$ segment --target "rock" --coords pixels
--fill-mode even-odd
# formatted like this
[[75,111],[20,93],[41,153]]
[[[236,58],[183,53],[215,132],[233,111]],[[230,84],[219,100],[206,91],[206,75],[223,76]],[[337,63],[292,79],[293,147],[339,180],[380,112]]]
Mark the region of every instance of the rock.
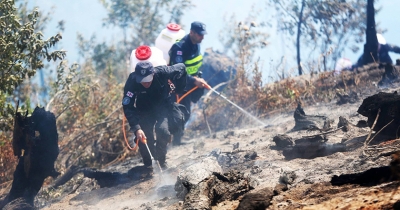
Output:
[[250,210],[248,209],[255,210],[265,210],[271,203],[272,197],[273,199],[274,194],[273,190],[269,188],[265,188],[254,192],[250,192],[244,195],[237,209],[238,210]]
[[258,155],[257,156],[257,152],[253,151],[246,153],[244,157],[246,160],[255,160],[256,159]]
[[192,186],[185,198],[183,209],[211,209],[212,206],[215,206],[225,201],[230,201],[237,200],[241,196],[253,189],[252,184],[252,180],[247,176],[245,177],[243,173],[236,171],[232,171],[223,174],[215,172],[210,176],[205,179],[198,184]]
[[290,172],[284,172],[281,177],[280,175],[279,181],[281,184],[288,185],[293,184],[293,183],[297,177],[296,173],[293,171]]
[[281,135],[278,135],[273,137],[273,141],[275,142],[276,146],[284,148],[284,147],[291,146],[293,145],[293,141],[291,137],[287,135],[283,135],[285,134]]
[[340,115],[339,120],[337,127],[339,127],[337,128],[342,127],[342,131],[346,132],[349,131],[349,127],[350,123],[349,122],[345,117],[341,116]]
[[280,193],[288,190],[287,184],[279,183],[281,184],[277,184],[274,189],[274,195],[276,195],[280,194]]
[[215,158],[213,157],[206,157],[200,162],[193,164],[186,169],[179,173],[178,178],[177,176],[177,181],[175,184],[175,189],[177,197],[183,199],[193,186],[198,185],[201,181],[210,176],[213,172],[217,172],[222,173],[222,169]]

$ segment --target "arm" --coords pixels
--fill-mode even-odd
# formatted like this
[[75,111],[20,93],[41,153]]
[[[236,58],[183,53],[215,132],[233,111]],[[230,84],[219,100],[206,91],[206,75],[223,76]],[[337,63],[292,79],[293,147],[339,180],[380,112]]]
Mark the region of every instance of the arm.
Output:
[[176,44],[174,44],[171,48],[168,53],[170,57],[169,66],[171,66],[178,63],[183,63],[183,52],[181,48]]
[[133,73],[131,73],[128,78],[125,84],[124,91],[123,100],[122,98],[122,103],[124,114],[130,126],[132,131],[136,134],[137,130],[141,129],[140,125],[139,124],[139,118],[138,111],[135,106],[134,107],[136,97],[134,87],[134,82]]
[[389,53],[390,52],[393,52],[399,54],[400,54],[400,47],[399,47],[395,45],[387,44],[388,48]]
[[[170,60],[170,64],[171,66],[175,64],[182,63],[184,63],[183,56],[184,51],[183,53],[181,46],[180,48],[177,44],[174,44],[171,48],[169,52]],[[208,87],[208,85],[206,81],[200,77],[194,76],[187,74],[187,86],[190,87],[196,86],[200,88]]]
[[183,63],[179,63],[169,66],[160,66],[154,67],[158,70],[156,72],[167,80],[169,79],[172,80],[176,80],[186,76],[187,74],[185,65]]

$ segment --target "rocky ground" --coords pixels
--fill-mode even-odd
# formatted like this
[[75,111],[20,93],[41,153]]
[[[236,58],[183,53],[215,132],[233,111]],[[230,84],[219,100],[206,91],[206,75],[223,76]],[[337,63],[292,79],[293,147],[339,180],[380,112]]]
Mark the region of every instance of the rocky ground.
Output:
[[[370,127],[355,126],[361,120],[367,119],[356,111],[362,103],[362,99],[379,91],[393,92],[397,85],[393,85],[391,88],[372,90],[359,98],[355,103],[339,105],[334,102],[303,107],[306,115],[322,115],[333,121],[332,127],[328,132],[315,129],[293,131],[295,124],[293,115],[294,110],[277,113],[267,119],[261,119],[267,126],[254,125],[222,131],[209,136],[185,137],[184,145],[169,148],[167,159],[170,168],[164,171],[154,170],[152,174],[140,168],[140,159],[133,158],[101,170],[111,177],[105,180],[84,171],[76,174],[70,181],[56,188],[44,187],[36,198],[35,204],[42,209],[142,209],[219,209],[343,209],[396,209],[400,206],[397,202],[400,198],[399,185],[389,167],[391,159],[390,155],[380,155],[387,151],[397,150],[397,140],[389,143],[380,142],[378,138],[371,142],[368,148],[363,145],[370,132]],[[303,140],[325,132],[324,139],[318,140],[317,147],[304,147],[300,150],[292,149]],[[192,174],[191,181],[201,187],[190,187],[187,196],[182,198],[182,181],[188,173]],[[284,134],[292,139],[293,145],[277,145],[273,140],[278,134]],[[347,132],[337,128],[340,115],[350,122]],[[246,199],[259,202],[246,204]],[[207,203],[199,207],[198,203]]]

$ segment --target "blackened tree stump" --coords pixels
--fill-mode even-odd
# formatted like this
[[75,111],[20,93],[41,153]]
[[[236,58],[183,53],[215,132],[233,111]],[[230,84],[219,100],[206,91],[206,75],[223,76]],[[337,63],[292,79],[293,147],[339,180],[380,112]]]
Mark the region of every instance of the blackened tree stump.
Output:
[[[390,93],[381,92],[375,95],[365,98],[363,101],[357,112],[362,115],[368,118],[367,123],[369,127],[376,131],[380,131],[380,135],[381,134],[393,139],[398,137],[400,133],[400,97],[397,93],[398,92]],[[372,125],[377,117],[378,116],[375,126]],[[379,116],[377,115],[379,111]]]
[[14,126],[13,147],[14,153],[19,159],[18,164],[14,173],[14,177],[11,190],[0,206],[2,208],[15,200],[19,203],[23,203],[26,206],[34,206],[34,199],[41,187],[44,181],[49,176],[56,177],[60,174],[54,169],[54,163],[59,153],[58,142],[58,136],[55,117],[53,113],[46,111],[42,108],[37,107],[29,118],[26,113],[24,117],[21,113],[16,112]]

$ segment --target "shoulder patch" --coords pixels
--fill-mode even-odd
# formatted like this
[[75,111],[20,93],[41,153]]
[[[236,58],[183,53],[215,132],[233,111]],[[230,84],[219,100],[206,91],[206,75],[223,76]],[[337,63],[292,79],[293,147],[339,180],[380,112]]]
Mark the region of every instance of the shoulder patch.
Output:
[[124,97],[122,101],[122,105],[128,105],[130,102],[130,98],[128,97]]
[[177,51],[177,55],[182,55],[182,51]]
[[132,98],[133,94],[132,92],[128,91],[126,95],[131,98]]
[[175,61],[178,63],[182,63],[183,59],[182,56],[176,56]]

